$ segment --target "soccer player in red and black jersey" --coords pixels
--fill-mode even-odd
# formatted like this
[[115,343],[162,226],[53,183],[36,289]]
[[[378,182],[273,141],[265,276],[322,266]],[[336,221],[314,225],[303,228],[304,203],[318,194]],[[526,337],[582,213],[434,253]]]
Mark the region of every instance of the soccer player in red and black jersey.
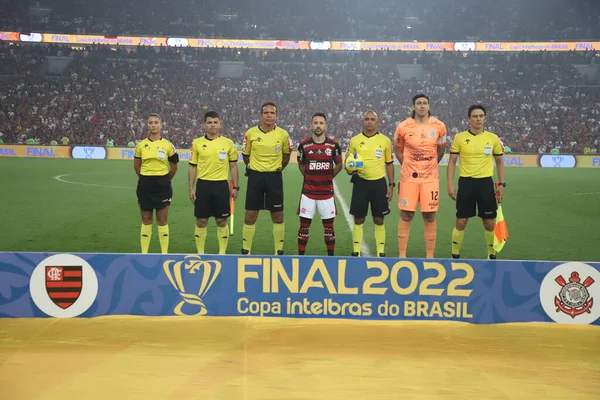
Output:
[[317,113],[313,115],[311,124],[312,136],[302,141],[298,147],[298,164],[300,171],[304,176],[301,198],[297,212],[300,218],[300,227],[298,233],[298,249],[299,255],[304,255],[309,236],[309,228],[316,211],[318,211],[324,225],[324,237],[328,255],[333,257],[335,249],[335,242],[334,219],[337,213],[334,195],[333,179],[343,168],[341,149],[337,141],[325,136],[325,132],[327,128],[327,122],[325,114]]

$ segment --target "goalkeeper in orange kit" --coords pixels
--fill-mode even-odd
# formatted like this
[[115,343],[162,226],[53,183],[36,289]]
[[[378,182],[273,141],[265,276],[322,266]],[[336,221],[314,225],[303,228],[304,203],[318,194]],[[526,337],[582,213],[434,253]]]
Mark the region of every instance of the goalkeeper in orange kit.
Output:
[[439,169],[438,165],[445,152],[447,130],[443,122],[431,116],[429,98],[423,94],[417,94],[412,101],[412,117],[407,119],[398,125],[395,134],[395,154],[401,165],[398,204],[401,214],[398,227],[398,239],[399,257],[406,258],[408,241],[411,224],[418,204],[423,217],[427,258],[433,258],[436,243],[437,233],[436,215],[439,205]]

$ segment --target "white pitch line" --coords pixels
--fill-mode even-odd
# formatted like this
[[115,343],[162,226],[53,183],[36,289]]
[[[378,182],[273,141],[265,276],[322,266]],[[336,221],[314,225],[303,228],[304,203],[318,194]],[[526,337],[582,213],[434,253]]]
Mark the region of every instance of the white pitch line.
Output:
[[[352,232],[354,226],[353,217],[349,212],[349,208],[347,203],[343,197],[335,181],[333,181],[334,191],[339,202],[351,232]],[[372,256],[363,238],[361,245],[361,256],[370,257]]]
[[117,186],[115,186],[98,184],[81,182],[77,182],[69,181],[62,178],[72,175],[76,175],[74,173],[68,174],[58,175],[53,178],[60,182],[77,185],[88,186],[107,188],[125,189],[130,190],[135,189],[131,187]]
[[[540,197],[561,197],[582,196],[590,196],[599,195],[600,191],[595,191],[597,192],[585,192],[562,194],[535,194],[520,196],[514,196],[515,199],[529,198]],[[511,198],[513,197],[512,195]]]

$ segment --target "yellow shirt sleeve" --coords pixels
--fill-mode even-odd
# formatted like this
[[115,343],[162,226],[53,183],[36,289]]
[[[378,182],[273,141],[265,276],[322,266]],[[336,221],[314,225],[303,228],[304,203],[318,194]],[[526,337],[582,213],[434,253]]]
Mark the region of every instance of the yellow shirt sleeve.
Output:
[[192,144],[191,153],[191,158],[189,162],[189,164],[196,165],[198,164],[198,155],[196,149],[196,142],[195,140]]
[[249,137],[249,133],[248,130],[244,136],[242,154],[248,156],[249,156],[251,152],[251,138]]
[[459,135],[456,135],[453,140],[450,151],[450,153],[454,153],[456,154],[460,153],[460,148]]
[[504,154],[504,149],[502,144],[499,138],[496,135],[495,142],[493,148],[493,155],[498,156],[499,156]]
[[346,156],[348,156],[350,154],[354,154],[355,152],[354,143],[354,139],[351,139],[349,143]]
[[292,145],[291,140],[288,133],[286,131],[284,138],[283,143],[284,141],[282,152],[285,155],[287,155],[291,154]]
[[386,164],[387,163],[391,163],[393,162],[392,151],[391,141],[389,140],[387,140],[386,146],[384,150],[384,155]]
[[141,160],[142,156],[140,144],[142,143],[141,141],[136,145],[134,157],[136,158],[140,158]]
[[237,162],[238,160],[238,154],[234,144],[232,143],[234,142],[230,142],[230,148],[228,153],[229,161],[230,162]]
[[176,151],[175,152],[175,148],[173,144],[169,142],[170,145],[167,152],[167,157],[170,157],[174,155]]

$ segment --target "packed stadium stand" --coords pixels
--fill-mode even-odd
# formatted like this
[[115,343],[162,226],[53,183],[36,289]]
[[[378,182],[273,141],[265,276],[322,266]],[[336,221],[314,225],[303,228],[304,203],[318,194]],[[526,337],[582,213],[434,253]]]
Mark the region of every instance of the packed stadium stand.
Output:
[[[496,131],[513,152],[545,152],[555,147],[568,154],[599,150],[600,124],[600,82],[584,74],[579,67],[600,64],[599,52],[423,53],[392,51],[359,52],[214,49],[44,45],[0,43],[0,139],[5,143],[22,143],[31,138],[44,145],[68,136],[71,144],[104,144],[110,138],[118,147],[144,137],[146,116],[153,111],[164,116],[164,135],[183,147],[202,134],[201,119],[205,110],[214,109],[222,114],[227,135],[239,144],[246,129],[257,122],[257,107],[265,101],[275,101],[280,107],[280,124],[290,131],[294,142],[308,134],[308,122],[313,112],[326,112],[330,119],[330,133],[346,145],[348,138],[360,129],[360,114],[370,108],[380,113],[380,130],[391,136],[396,125],[409,114],[410,97],[422,91],[431,97],[433,113],[446,122],[451,135],[467,128],[465,116],[468,105],[481,102],[489,109],[488,129]],[[600,38],[600,8],[592,1],[584,0],[573,3],[562,13],[550,12],[560,0],[505,1],[481,10],[477,1],[447,2],[439,0],[412,1],[412,7],[396,7],[392,0],[382,0],[375,5],[339,0],[295,2],[213,0],[197,3],[189,0],[115,1],[50,0],[15,2],[0,0],[0,31],[164,35],[194,35],[198,37],[332,39],[439,40],[531,40]],[[239,77],[222,76],[220,66],[227,61],[239,62]],[[52,68],[57,58],[65,60],[65,68]],[[407,74],[409,65],[419,67]]]
[[334,38],[341,40],[418,40],[422,41],[501,40],[533,41],[540,40],[583,40],[600,37],[600,8],[595,0],[566,1],[562,0],[507,0],[487,3],[483,8],[480,0],[447,1],[443,0],[405,0],[401,4],[393,0],[379,0],[375,2],[346,0],[307,0],[299,2],[268,0],[205,0],[200,2],[192,0],[106,0],[93,2],[82,0],[0,0],[0,30],[118,35],[128,34],[213,37],[330,40]]

